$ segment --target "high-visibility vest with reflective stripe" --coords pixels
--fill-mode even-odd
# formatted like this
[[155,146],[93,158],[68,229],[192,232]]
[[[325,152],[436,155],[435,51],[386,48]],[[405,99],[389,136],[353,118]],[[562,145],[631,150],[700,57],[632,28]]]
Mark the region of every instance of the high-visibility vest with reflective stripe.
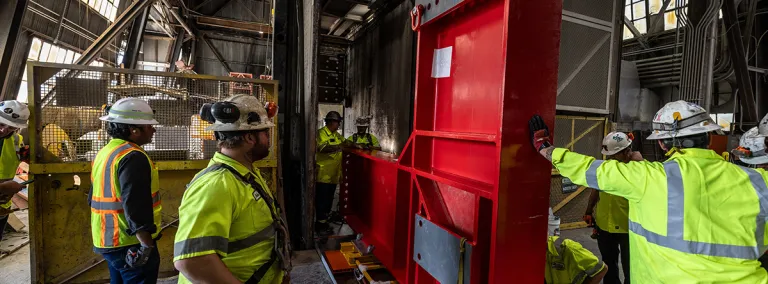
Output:
[[557,148],[552,155],[553,163],[563,176],[567,177],[575,183],[627,198],[630,204],[629,219],[631,258],[631,281],[637,283],[768,283],[768,273],[757,260],[766,250],[766,220],[768,216],[768,188],[765,171],[740,167],[727,162],[714,151],[702,149],[685,149],[677,152],[666,162],[633,162],[603,161]]
[[[7,137],[6,136],[0,155],[0,179],[13,179],[15,176],[19,165],[21,161],[18,152],[23,144],[23,137],[19,134],[15,133]],[[13,201],[9,200],[0,206],[9,210]]]
[[628,233],[628,209],[629,207],[628,202],[625,198],[617,196],[604,192],[599,192],[599,200],[595,207],[594,212],[595,222],[600,229],[612,233]]
[[380,145],[378,140],[377,137],[370,133],[358,134],[360,133],[356,133],[349,137],[348,137],[346,141],[355,144],[372,147],[379,147]]
[[[93,243],[95,247],[104,248],[121,247],[138,244],[138,237],[126,234],[128,225],[122,204],[119,178],[117,172],[120,160],[128,154],[135,151],[146,154],[138,145],[121,139],[112,139],[104,148],[99,151],[93,163],[91,174],[92,185],[93,185],[91,202],[91,219]],[[160,233],[161,223],[161,204],[159,190],[159,182],[158,171],[148,156],[152,170],[151,181],[151,192],[153,200],[153,208],[154,220],[157,230],[151,237],[155,238]]]
[[317,177],[316,181],[323,183],[338,184],[341,174],[341,165],[342,153],[341,151],[333,153],[325,153],[319,152],[326,146],[337,146],[342,144],[345,140],[343,136],[337,132],[331,132],[326,126],[318,130],[316,139],[317,149],[316,157]]
[[545,273],[545,282],[554,284],[569,283],[582,283],[588,277],[593,277],[601,271],[605,266],[597,257],[578,243],[569,239],[565,239],[557,236],[548,236],[548,242]]
[[[258,170],[252,171],[230,157],[217,152],[212,158],[207,168],[198,173],[190,183],[184,194],[179,210],[179,225],[175,235],[174,254],[174,261],[212,254],[217,254],[223,263],[235,277],[244,282],[258,269],[271,258],[276,242],[276,233],[275,222],[270,211],[278,209],[268,203],[274,198]],[[280,283],[283,277],[278,266],[273,266],[259,283]],[[243,178],[250,179],[263,190],[264,195],[255,190],[250,182],[245,182]],[[179,274],[179,284],[191,283],[184,275]],[[237,173],[233,173],[229,169],[234,169]]]

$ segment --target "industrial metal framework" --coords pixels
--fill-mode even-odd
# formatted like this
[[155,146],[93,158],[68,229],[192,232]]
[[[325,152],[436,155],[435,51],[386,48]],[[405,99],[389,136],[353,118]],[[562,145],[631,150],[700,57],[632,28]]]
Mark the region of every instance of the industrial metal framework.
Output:
[[[32,111],[28,136],[32,157],[29,168],[30,178],[36,180],[30,189],[30,222],[32,281],[36,283],[90,282],[108,279],[108,271],[102,257],[93,252],[90,231],[90,209],[85,197],[90,189],[90,177],[91,163],[96,153],[109,139],[98,117],[103,114],[102,105],[110,104],[123,97],[137,97],[147,100],[156,112],[156,118],[160,123],[152,143],[143,146],[159,171],[163,212],[163,236],[158,243],[162,261],[160,275],[169,276],[175,272],[171,261],[173,253],[174,225],[178,220],[178,208],[186,185],[198,171],[206,167],[209,159],[217,149],[212,133],[204,131],[205,123],[196,115],[202,104],[221,100],[239,91],[231,87],[248,85],[263,92],[255,95],[266,101],[277,102],[277,81],[266,80],[105,68],[35,62],[28,64],[29,100]],[[282,196],[277,187],[278,143],[277,133],[273,130],[271,134],[271,154],[257,163],[271,190]]]
[[414,130],[400,156],[380,152],[346,151],[343,157],[343,177],[340,196],[340,209],[350,227],[362,235],[362,241],[373,246],[373,253],[400,283],[508,283],[513,275],[515,283],[539,283],[543,280],[548,199],[551,167],[530,145],[527,121],[534,114],[542,115],[551,126],[554,121],[562,1],[480,0],[458,2],[418,0],[412,14],[412,25],[418,36]]

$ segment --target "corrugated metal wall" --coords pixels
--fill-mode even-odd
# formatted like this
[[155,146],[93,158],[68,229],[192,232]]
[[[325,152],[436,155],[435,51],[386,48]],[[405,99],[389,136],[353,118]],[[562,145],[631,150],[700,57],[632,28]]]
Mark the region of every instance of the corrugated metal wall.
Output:
[[412,115],[414,59],[415,35],[411,29],[409,12],[412,7],[412,3],[405,1],[381,18],[377,25],[371,27],[353,42],[349,49],[347,74],[348,80],[348,93],[351,100],[351,106],[345,110],[345,133],[350,134],[355,132],[354,119],[359,116],[372,115],[370,131],[379,138],[383,150],[398,153],[402,150],[410,134],[412,125]]

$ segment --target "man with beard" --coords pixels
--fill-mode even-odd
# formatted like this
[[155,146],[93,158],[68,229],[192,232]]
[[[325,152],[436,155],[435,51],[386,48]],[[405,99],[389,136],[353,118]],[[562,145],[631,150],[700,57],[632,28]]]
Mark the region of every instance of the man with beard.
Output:
[[264,106],[254,96],[237,95],[217,103],[204,105],[200,111],[200,118],[213,124],[205,129],[214,132],[220,151],[213,156],[207,168],[198,173],[190,183],[184,194],[179,210],[179,226],[175,236],[174,255],[174,266],[181,272],[178,283],[280,283],[287,280],[290,267],[290,249],[284,222],[281,217],[278,205],[257,168],[252,167],[255,162],[269,156],[270,130],[275,128]]

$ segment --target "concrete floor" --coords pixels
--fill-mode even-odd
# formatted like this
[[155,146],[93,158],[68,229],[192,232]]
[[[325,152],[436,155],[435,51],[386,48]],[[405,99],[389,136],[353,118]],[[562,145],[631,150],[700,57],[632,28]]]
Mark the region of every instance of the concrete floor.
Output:
[[[294,251],[293,266],[293,270],[291,274],[291,283],[302,284],[328,284],[332,283],[318,255],[315,250]],[[0,283],[19,284],[31,282],[30,274],[29,253],[29,246],[25,245],[13,253],[0,259]],[[566,230],[561,232],[561,236],[576,241],[599,257],[600,255],[596,241],[590,238],[591,228],[586,228],[582,229]],[[177,277],[173,277],[159,280],[158,283],[163,284],[170,284],[177,283]],[[340,230],[348,234],[349,228],[345,226]],[[4,240],[0,245],[8,243],[8,240]],[[620,273],[620,278],[623,278],[623,273]]]

